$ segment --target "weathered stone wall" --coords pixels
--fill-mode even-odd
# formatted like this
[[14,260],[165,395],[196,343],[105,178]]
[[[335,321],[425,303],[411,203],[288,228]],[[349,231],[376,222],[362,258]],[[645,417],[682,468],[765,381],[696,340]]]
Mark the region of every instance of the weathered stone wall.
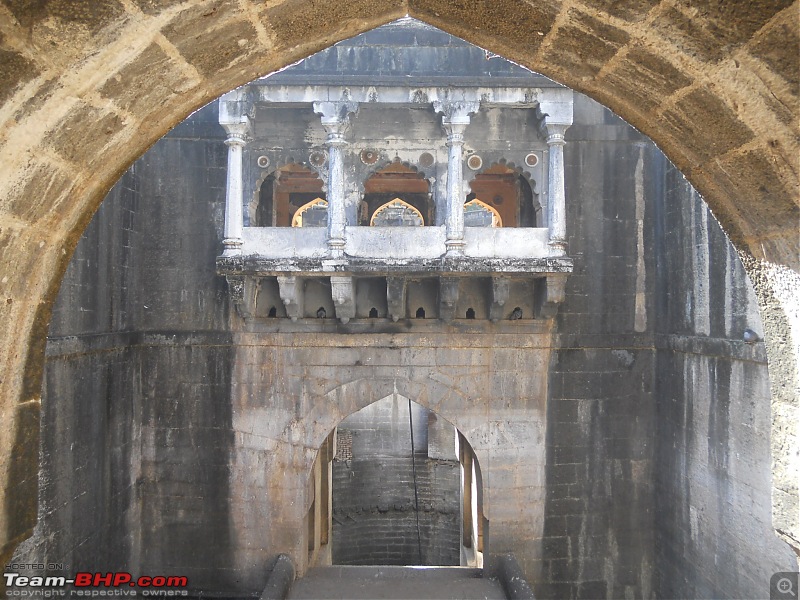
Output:
[[229,393],[231,381],[232,355],[224,280],[217,278],[213,267],[222,229],[227,157],[223,131],[217,123],[217,109],[213,103],[173,130],[135,165],[140,171],[141,229],[144,240],[139,250],[140,304],[133,345],[141,365],[141,376],[135,401],[140,408],[141,456],[138,496],[142,520],[137,532],[141,540],[139,563],[142,574],[169,571],[188,576],[191,589],[235,589],[236,574],[232,572],[229,514],[228,460],[234,443]]
[[[226,160],[224,133],[217,123],[216,106],[210,106],[179,126],[132,167],[115,186],[86,231],[65,275],[51,322],[42,419],[42,466],[40,478],[40,520],[38,533],[21,547],[14,558],[28,562],[63,563],[70,573],[79,568],[159,573],[166,567],[188,576],[194,589],[205,589],[211,576],[219,586],[231,588],[225,549],[227,534],[227,463],[232,437],[229,401],[231,350],[224,280],[217,280],[213,267],[222,225]],[[196,570],[197,565],[215,564],[212,576],[207,568]]]
[[549,375],[547,486],[544,549],[544,576],[541,584],[534,582],[539,598],[648,596],[655,591],[653,576],[653,423],[652,280],[652,204],[655,200],[648,185],[651,146],[637,132],[603,108],[581,96],[576,96],[576,123],[568,130],[565,157],[569,252],[575,259],[575,271],[567,281],[567,297],[558,314],[558,336]]
[[[155,334],[141,347],[143,380],[140,401],[142,406],[140,499],[142,519],[138,531],[141,538],[140,568],[142,573],[171,572],[187,576],[192,590],[237,590],[238,575],[231,557],[238,544],[231,537],[231,522],[234,518],[231,509],[228,461],[234,445],[231,409],[228,399],[231,377],[231,352],[229,336],[172,334]],[[265,564],[262,571],[268,575]]]
[[[702,200],[673,166],[658,158],[656,165],[662,165],[657,184],[664,190],[655,206],[657,232],[655,250],[657,260],[656,283],[656,454],[655,485],[657,590],[664,597],[764,597],[769,595],[770,578],[774,572],[796,570],[796,558],[790,548],[774,534],[771,518],[770,427],[770,390],[762,325],[755,296],[739,259]],[[746,343],[743,339],[747,328],[758,335],[758,342]]]
[[[337,428],[337,434],[347,433],[352,441],[350,460],[335,460],[333,464],[332,502],[333,509],[332,556],[333,564],[412,565],[460,565],[461,525],[460,466],[452,447],[450,460],[436,460],[428,456],[428,412],[416,404],[411,404],[414,423],[414,460],[412,464],[408,399],[394,396],[371,405],[345,419]],[[417,514],[419,518],[419,536],[417,528]],[[418,500],[419,510],[414,509]]]
[[[140,513],[137,488],[141,451],[141,406],[139,401],[141,374],[138,351],[131,346],[140,302],[139,267],[142,247],[139,185],[141,181],[137,169],[131,169],[122,177],[85,232],[66,273],[50,325],[42,414],[41,460],[37,534],[20,546],[14,560],[21,563],[64,565],[47,571],[71,576],[77,570],[125,570],[137,567]],[[31,575],[31,569],[20,569],[22,575]]]
[[[341,462],[334,463],[334,493],[339,489],[350,492],[345,496],[341,493],[333,498],[333,564],[360,565],[460,565],[460,497],[459,493],[460,467],[457,461],[446,462],[429,459],[423,455],[417,459],[417,481],[419,500],[419,548],[415,514],[413,472],[410,458],[382,457],[369,460],[354,460],[351,467]],[[373,490],[372,494],[364,495],[366,490]],[[382,490],[379,498],[373,493]]]

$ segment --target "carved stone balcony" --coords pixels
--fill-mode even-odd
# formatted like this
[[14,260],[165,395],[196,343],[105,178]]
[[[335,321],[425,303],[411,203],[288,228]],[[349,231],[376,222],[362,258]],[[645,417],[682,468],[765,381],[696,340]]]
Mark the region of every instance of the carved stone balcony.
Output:
[[355,318],[376,319],[456,319],[523,320],[552,318],[564,296],[564,283],[573,266],[572,259],[563,255],[551,256],[547,228],[465,228],[463,255],[453,255],[446,252],[445,226],[425,227],[345,227],[344,254],[340,257],[330,257],[325,228],[243,228],[241,255],[217,257],[217,272],[228,279],[231,295],[241,316],[248,318],[287,317],[291,319],[336,318],[345,323]]

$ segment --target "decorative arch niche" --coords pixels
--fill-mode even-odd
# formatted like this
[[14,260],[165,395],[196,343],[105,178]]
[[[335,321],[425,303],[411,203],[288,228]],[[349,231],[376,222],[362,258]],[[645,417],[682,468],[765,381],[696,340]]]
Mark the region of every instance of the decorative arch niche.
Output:
[[423,225],[429,225],[434,222],[435,214],[434,204],[431,197],[430,185],[421,173],[399,161],[394,161],[374,172],[364,183],[364,195],[359,208],[359,225],[371,225],[375,215],[380,209],[384,209],[393,202],[398,200],[410,207],[420,216]]
[[424,226],[425,224],[423,216],[417,208],[399,198],[395,198],[375,210],[370,220],[370,226]]
[[258,200],[254,213],[254,227],[279,227],[300,226],[295,224],[295,217],[300,210],[307,210],[320,201],[324,202],[327,208],[326,196],[323,190],[323,182],[316,172],[298,163],[290,163],[279,168],[273,173],[265,178],[259,189]]
[[465,226],[492,227],[503,227],[503,222],[498,210],[479,199],[476,198],[465,203],[464,207],[465,219]]
[[520,171],[501,162],[492,165],[475,176],[470,183],[471,192],[466,198],[466,204],[478,199],[489,209],[497,213],[503,227],[545,227],[544,217],[538,194],[534,192],[529,181]]
[[323,199],[318,197],[302,206],[296,210],[292,218],[292,227],[325,227],[327,223],[328,202]]

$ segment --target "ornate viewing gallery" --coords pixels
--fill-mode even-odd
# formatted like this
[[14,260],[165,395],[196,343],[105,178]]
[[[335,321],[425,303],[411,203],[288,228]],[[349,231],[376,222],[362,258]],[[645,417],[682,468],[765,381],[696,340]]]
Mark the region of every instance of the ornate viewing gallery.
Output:
[[694,2],[687,0],[400,1],[320,3],[303,0],[108,0],[84,2],[0,0],[0,289],[3,293],[0,334],[0,527],[5,591],[10,597],[72,587],[77,573],[130,573],[132,580],[113,590],[210,598],[796,598],[800,531],[800,274],[800,134],[800,5],[796,2]]

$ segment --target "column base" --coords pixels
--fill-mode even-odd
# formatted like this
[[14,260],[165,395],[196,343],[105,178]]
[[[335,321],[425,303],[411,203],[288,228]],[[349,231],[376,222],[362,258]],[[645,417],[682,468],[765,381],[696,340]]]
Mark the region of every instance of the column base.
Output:
[[241,239],[235,238],[227,238],[223,240],[223,251],[222,256],[237,256],[241,255],[243,242]]
[[449,239],[445,241],[446,252],[445,256],[464,256],[466,243],[463,239]]
[[330,238],[328,241],[329,254],[331,258],[341,258],[344,256],[344,252],[346,243],[344,239],[340,238]]
[[566,256],[567,252],[567,242],[558,240],[550,240],[548,244],[550,251],[550,256]]

